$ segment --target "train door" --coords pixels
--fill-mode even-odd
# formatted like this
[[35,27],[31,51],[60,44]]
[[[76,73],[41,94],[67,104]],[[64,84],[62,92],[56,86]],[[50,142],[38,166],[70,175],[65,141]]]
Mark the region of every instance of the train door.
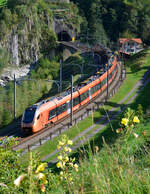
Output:
[[44,128],[45,126],[44,117],[42,112],[41,114],[41,127]]
[[70,114],[71,112],[71,107],[70,103],[72,102],[68,101],[66,102],[67,106],[67,113]]
[[89,100],[91,100],[92,99],[91,88],[89,88]]
[[33,132],[41,131],[40,130],[45,127],[44,126],[43,114],[42,113],[38,114],[38,115],[36,119],[35,129],[33,129]]

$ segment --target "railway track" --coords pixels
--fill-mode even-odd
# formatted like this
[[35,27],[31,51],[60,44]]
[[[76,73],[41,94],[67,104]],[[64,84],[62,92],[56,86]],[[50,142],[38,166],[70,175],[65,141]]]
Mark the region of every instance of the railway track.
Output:
[[[53,138],[56,136],[61,134],[61,132],[67,129],[71,126],[70,123],[70,118],[68,114],[67,117],[64,118],[60,120],[54,125],[52,125],[43,129],[43,130],[30,136],[24,138],[20,138],[17,145],[14,148],[13,146],[13,150],[26,149],[28,149],[28,151],[32,144],[33,146],[38,143],[40,144],[41,140],[46,139],[44,140],[48,140]],[[101,94],[97,96],[98,97],[92,99],[89,103],[80,108],[79,110],[74,112],[73,117],[73,122],[74,124],[80,120],[81,119],[83,119],[89,115],[91,111],[94,111],[94,109],[98,109],[103,102],[104,102],[106,97],[107,92],[106,90]],[[118,69],[117,73],[113,81],[109,87],[109,96],[112,96],[120,86],[122,81],[121,82],[120,76],[122,75],[120,66],[119,64],[117,65]]]

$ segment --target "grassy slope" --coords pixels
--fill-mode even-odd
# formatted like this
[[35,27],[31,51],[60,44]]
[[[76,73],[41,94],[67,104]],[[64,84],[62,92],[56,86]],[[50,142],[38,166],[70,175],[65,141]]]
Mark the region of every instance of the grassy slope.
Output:
[[[127,70],[127,78],[115,96],[110,99],[108,105],[105,106],[105,109],[110,109],[115,106],[116,106],[119,101],[129,92],[131,91],[131,90],[139,79],[143,76],[150,61],[150,56],[149,58],[148,54],[150,51],[150,50],[149,50],[142,52],[142,54],[140,58],[138,53],[138,58],[141,62],[141,58],[143,58],[143,62],[141,70],[135,73],[131,73],[130,69],[128,67]],[[91,116],[90,116],[83,121],[82,121],[76,126],[70,129],[70,130],[64,133],[71,139],[72,139],[82,131],[89,127],[93,124],[93,120]],[[40,153],[41,157],[43,157],[55,150],[57,146],[57,144],[59,137],[57,137],[50,141],[46,142],[45,144],[35,150]],[[94,113],[94,121],[97,121],[101,115],[105,113],[103,112],[105,111],[99,110]],[[99,126],[98,124],[94,129],[98,128]],[[55,156],[53,157],[48,159],[48,161],[53,158],[55,157]],[[108,134],[106,133],[108,137],[110,135],[108,131]],[[144,52],[144,57],[143,55]],[[132,63],[134,62],[133,60]]]
[[[112,122],[114,129],[114,131],[111,130],[109,126],[108,126],[100,133],[86,145],[78,150],[74,155],[79,156],[80,166],[78,173],[73,171],[71,175],[73,179],[73,183],[71,186],[72,191],[75,193],[137,193],[150,193],[150,173],[149,175],[150,167],[150,130],[150,113],[146,113],[143,120],[139,124],[135,126],[135,131],[138,135],[138,138],[135,138],[132,134],[128,137],[122,134],[114,133],[117,125],[116,121]],[[150,105],[149,94],[150,96],[150,82],[141,92],[134,102],[132,102],[131,107],[133,108],[137,107],[138,102],[143,105],[145,112]],[[59,185],[57,189],[62,192],[68,191],[68,187],[66,182],[66,185]],[[95,146],[99,146],[99,152],[94,151]]]

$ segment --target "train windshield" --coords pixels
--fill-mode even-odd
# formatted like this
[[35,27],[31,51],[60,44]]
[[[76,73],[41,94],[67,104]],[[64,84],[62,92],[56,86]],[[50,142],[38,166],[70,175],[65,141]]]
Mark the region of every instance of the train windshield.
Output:
[[35,114],[36,109],[34,108],[29,108],[27,109],[26,110],[24,116],[23,122],[28,123],[32,122]]

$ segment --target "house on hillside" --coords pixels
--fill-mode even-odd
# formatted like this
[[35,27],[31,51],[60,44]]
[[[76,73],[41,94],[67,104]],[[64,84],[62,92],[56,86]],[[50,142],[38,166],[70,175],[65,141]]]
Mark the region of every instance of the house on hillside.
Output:
[[139,38],[120,38],[119,40],[120,52],[127,54],[129,54],[129,55],[133,53],[137,53],[142,50],[143,50],[143,44],[141,39]]

